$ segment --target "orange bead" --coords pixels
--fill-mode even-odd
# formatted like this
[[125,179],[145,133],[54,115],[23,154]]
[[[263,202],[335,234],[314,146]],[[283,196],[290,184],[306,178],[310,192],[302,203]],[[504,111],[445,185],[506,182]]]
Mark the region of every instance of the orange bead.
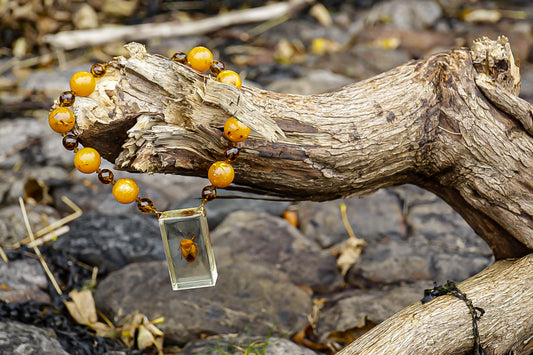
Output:
[[217,76],[216,80],[223,83],[231,84],[235,85],[238,89],[240,89],[242,85],[242,81],[239,75],[235,72],[231,70],[222,70]]
[[233,117],[230,117],[225,123],[224,127],[224,131],[225,135],[230,141],[235,142],[241,142],[245,140],[249,136],[251,129],[244,124]]
[[210,50],[202,46],[198,46],[191,49],[187,56],[187,61],[190,67],[201,72],[205,71],[210,69],[211,64],[212,59],[213,61],[213,56]]
[[233,181],[234,177],[234,172],[233,167],[229,163],[222,161],[214,162],[209,169],[208,173],[208,177],[212,185],[218,188],[222,188],[228,186]]
[[137,199],[139,192],[139,188],[137,184],[134,180],[127,178],[122,178],[117,181],[114,185],[112,191],[113,195],[117,201],[124,204],[128,204],[133,202]]
[[74,164],[77,169],[81,172],[87,174],[97,171],[101,163],[101,159],[100,155],[97,150],[89,147],[85,147],[76,152],[74,159]]
[[94,77],[90,72],[81,71],[76,73],[71,77],[70,82],[70,86],[71,90],[75,92],[76,96],[88,96],[94,91],[96,82]]
[[49,115],[48,120],[50,126],[55,132],[62,133],[66,133],[73,129],[75,123],[75,119],[74,115],[71,110],[65,107],[59,107],[51,111]]

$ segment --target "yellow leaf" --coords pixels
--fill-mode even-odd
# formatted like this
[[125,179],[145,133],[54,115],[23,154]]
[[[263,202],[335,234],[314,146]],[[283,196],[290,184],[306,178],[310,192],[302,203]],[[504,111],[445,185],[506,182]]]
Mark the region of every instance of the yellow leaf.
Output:
[[69,297],[70,297],[72,301],[64,301],[65,306],[66,304],[67,309],[76,322],[85,325],[89,325],[97,321],[97,317],[95,305],[93,296],[91,290],[86,290],[79,292],[75,290],[69,293]]

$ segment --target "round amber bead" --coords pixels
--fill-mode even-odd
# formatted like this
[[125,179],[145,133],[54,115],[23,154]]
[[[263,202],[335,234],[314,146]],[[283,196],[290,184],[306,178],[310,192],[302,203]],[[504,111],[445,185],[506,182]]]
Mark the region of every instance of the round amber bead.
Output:
[[213,56],[210,50],[201,46],[192,48],[187,57],[187,61],[190,67],[201,72],[208,70],[210,67],[212,59],[213,61]]
[[239,153],[239,149],[235,147],[230,147],[225,150],[225,155],[226,161],[231,162],[235,161],[238,157]]
[[72,106],[75,100],[75,93],[72,91],[65,91],[60,95],[59,100],[60,106]]
[[98,170],[101,162],[101,158],[99,153],[93,148],[88,147],[84,147],[78,151],[75,155],[74,160],[74,164],[77,169],[81,172],[87,174],[92,173]]
[[114,175],[112,171],[108,169],[103,169],[98,172],[98,177],[99,181],[103,184],[112,184],[114,181]]
[[174,54],[171,58],[172,61],[175,61],[183,64],[187,64],[187,54],[183,52],[176,52],[178,53],[174,53]]
[[96,82],[94,76],[90,73],[83,71],[81,71],[76,73],[71,77],[70,82],[70,87],[73,92],[78,96],[88,96],[94,91]]
[[211,201],[215,199],[217,195],[216,191],[216,187],[212,185],[207,185],[209,186],[205,186],[202,190],[201,196],[204,201]]
[[210,71],[213,75],[217,75],[224,70],[225,70],[225,66],[223,62],[217,60],[213,60],[210,65]]
[[231,70],[222,70],[217,76],[216,80],[220,82],[235,85],[236,87],[240,89],[242,85],[242,81],[239,75],[235,72]]
[[139,188],[137,184],[134,180],[127,178],[122,178],[115,182],[112,192],[115,199],[119,202],[124,204],[128,204],[133,202],[137,199],[139,192]]
[[137,206],[139,211],[143,213],[155,213],[156,211],[153,203],[150,199],[146,198],[138,198],[136,199],[137,203]]
[[250,135],[251,129],[244,124],[233,117],[230,117],[225,123],[224,127],[224,131],[225,135],[230,141],[235,142],[241,142],[245,140]]
[[75,150],[78,146],[79,142],[77,137],[71,133],[67,133],[63,138],[62,142],[63,146],[66,150]]
[[109,64],[104,64],[97,63],[93,64],[90,70],[92,75],[96,78],[99,78],[105,75],[108,65]]
[[59,107],[51,111],[49,115],[48,120],[50,127],[56,132],[60,133],[64,133],[69,132],[73,128],[75,123],[75,119],[74,115],[71,110],[65,107]]
[[208,177],[212,185],[218,188],[223,188],[229,185],[233,181],[234,177],[234,172],[233,167],[229,163],[222,161],[214,162],[209,169],[208,173]]

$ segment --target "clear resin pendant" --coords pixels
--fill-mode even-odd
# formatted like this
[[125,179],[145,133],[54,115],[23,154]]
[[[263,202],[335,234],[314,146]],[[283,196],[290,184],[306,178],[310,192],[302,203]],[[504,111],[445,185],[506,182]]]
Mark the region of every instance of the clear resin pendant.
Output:
[[202,205],[196,208],[185,209],[162,212],[159,218],[159,223],[170,275],[171,282],[173,290],[180,290],[204,287],[214,286],[218,275],[213,250],[209,233],[205,209]]

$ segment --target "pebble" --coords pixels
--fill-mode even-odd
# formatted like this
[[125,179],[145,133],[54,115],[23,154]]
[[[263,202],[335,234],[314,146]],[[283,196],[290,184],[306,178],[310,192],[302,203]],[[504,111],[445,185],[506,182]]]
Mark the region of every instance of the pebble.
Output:
[[93,211],[88,211],[79,218],[70,223],[70,231],[59,238],[54,243],[54,247],[71,255],[83,262],[93,266],[98,266],[102,272],[114,271],[123,267],[130,263],[140,261],[163,260],[165,258],[157,221],[153,216],[148,216],[137,213],[133,213],[121,215],[108,215]]
[[0,321],[0,354],[24,355],[31,354],[41,354],[70,355],[64,351],[59,342],[56,335],[53,331],[43,328],[39,328],[35,326],[14,321]]
[[237,336],[226,336],[197,340],[189,343],[181,350],[180,355],[192,355],[197,354],[212,355],[240,353],[248,350],[247,354],[282,355],[286,354],[299,355],[316,355],[317,353],[307,348],[298,345],[288,339],[276,337],[261,337],[245,335],[239,335]]
[[49,302],[50,298],[48,294],[42,290],[47,290],[48,282],[47,278],[39,261],[35,259],[28,258],[23,260],[17,260],[11,261],[7,264],[0,260],[0,285],[3,285],[0,289],[0,300],[10,303],[19,302],[26,302],[31,300],[39,302]]

